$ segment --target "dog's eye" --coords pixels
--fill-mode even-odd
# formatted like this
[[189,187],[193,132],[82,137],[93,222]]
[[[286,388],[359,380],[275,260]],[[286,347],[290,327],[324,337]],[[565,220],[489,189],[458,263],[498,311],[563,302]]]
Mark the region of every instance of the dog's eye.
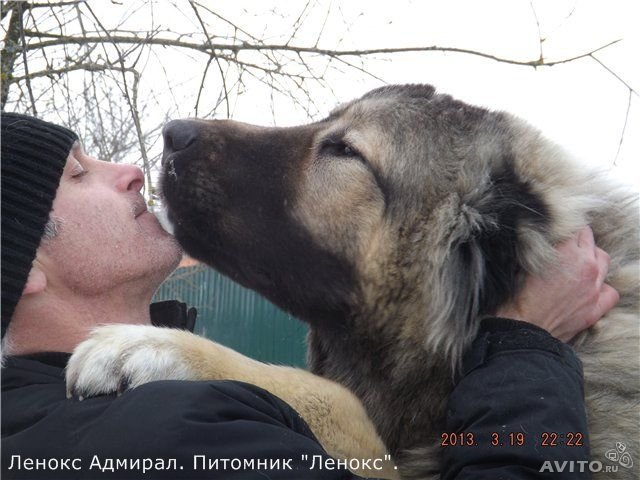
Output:
[[321,153],[323,154],[341,157],[353,158],[362,160],[362,157],[358,151],[354,148],[346,143],[342,141],[326,140],[321,145]]
[[357,154],[354,149],[347,145],[343,145],[345,146],[341,146],[341,154],[342,154],[346,156],[352,156],[357,155]]

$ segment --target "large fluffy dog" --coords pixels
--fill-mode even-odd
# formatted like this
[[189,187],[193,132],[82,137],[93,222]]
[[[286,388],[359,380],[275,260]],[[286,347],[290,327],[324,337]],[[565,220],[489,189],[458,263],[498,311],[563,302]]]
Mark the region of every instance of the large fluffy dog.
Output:
[[[593,459],[604,460],[604,451],[622,440],[639,461],[639,274],[638,207],[636,196],[586,172],[537,131],[511,115],[473,107],[421,85],[383,87],[340,107],[320,122],[293,128],[265,128],[228,121],[189,120],[170,123],[165,129],[163,189],[178,238],[187,251],[310,324],[310,371],[346,386],[358,396],[405,477],[430,478],[437,463],[433,446],[442,429],[444,406],[460,356],[476,333],[479,319],[516,294],[524,272],[541,272],[553,267],[554,244],[591,223],[597,243],[612,256],[608,282],[620,292],[621,300],[608,316],[573,342],[584,365]],[[88,393],[112,388],[117,379],[105,382],[90,372],[107,352],[133,385],[157,378],[237,378],[219,346],[188,335],[147,328],[132,342],[126,327],[108,327],[81,348],[70,366],[71,387]],[[282,377],[268,366],[256,380],[294,404],[317,431],[317,412],[302,399],[291,399],[291,386],[267,384],[263,376]],[[166,354],[167,364],[144,365],[127,359],[127,348],[139,349],[145,342]],[[635,477],[633,471],[621,468],[617,474],[607,473],[607,478]]]

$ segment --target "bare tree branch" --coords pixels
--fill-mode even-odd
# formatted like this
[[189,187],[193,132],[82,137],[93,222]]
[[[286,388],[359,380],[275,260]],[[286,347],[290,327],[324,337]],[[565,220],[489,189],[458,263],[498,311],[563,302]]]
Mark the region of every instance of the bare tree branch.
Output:
[[[123,84],[125,97],[127,100],[130,108],[140,145],[140,152],[142,157],[146,179],[146,185],[151,185],[151,170],[147,154],[147,150],[144,141],[137,104],[138,85],[140,76],[138,72],[134,69],[130,72],[133,74],[134,81],[132,89],[133,96],[130,95],[126,75],[124,60],[123,56],[114,43],[115,48],[118,53],[118,60],[122,68]],[[108,30],[102,24],[88,4],[86,6],[96,22],[104,32],[111,42],[111,36]]]
[[546,39],[542,37],[540,22],[537,13],[533,4],[533,0],[530,0],[530,7],[535,20],[536,25],[538,33],[539,45],[539,61],[544,62],[543,44]]
[[634,94],[638,96],[638,92],[634,89],[617,74],[612,70],[605,64],[595,56],[592,54],[597,52],[594,51],[593,53],[588,55],[591,58],[604,68],[606,70],[618,80],[628,89]]
[[[25,72],[26,84],[29,95],[31,102],[31,106],[34,116],[37,116],[36,104],[31,84],[31,80],[29,77],[29,70],[28,66],[27,53],[25,49],[22,49],[23,63],[24,68]],[[20,14],[19,19],[19,26],[22,45],[26,44],[24,33],[23,17]]]
[[84,3],[84,0],[75,0],[77,1],[63,2],[41,3],[42,4],[36,3],[32,3],[30,4],[30,8],[40,8],[44,7],[53,8],[71,6],[76,6],[80,3]]
[[299,29],[303,24],[302,20],[309,8],[311,0],[307,0],[304,7],[298,17],[293,24],[293,30],[285,44],[289,45],[290,43],[295,37]]
[[200,98],[202,93],[207,72],[212,59],[215,59],[218,66],[222,81],[227,113],[227,119],[230,115],[230,110],[228,97],[229,93],[226,84],[226,79],[224,73],[217,55],[215,55],[215,51],[212,47],[211,38],[196,6],[195,2],[191,1],[190,4],[196,16],[207,39],[207,41],[212,53],[208,61],[203,74],[195,106],[195,113],[197,117]]
[[[452,53],[458,53],[477,56],[499,62],[513,65],[535,67],[550,67],[575,61],[592,55],[621,41],[621,39],[617,39],[590,51],[567,58],[554,61],[547,61],[539,59],[524,61],[511,59],[473,50],[453,47],[429,46],[343,50],[324,49],[315,47],[294,46],[285,44],[251,44],[244,42],[237,44],[209,43],[205,44],[171,39],[157,38],[142,38],[135,36],[127,36],[109,35],[109,41],[115,44],[122,43],[128,44],[137,43],[184,48],[209,53],[212,49],[237,53],[241,51],[255,51],[304,53],[335,57],[352,56],[360,57],[375,55],[385,55],[401,53],[435,52]],[[29,50],[71,43],[80,44],[99,42],[104,42],[104,37],[78,37],[49,34],[38,34],[34,32],[24,32],[28,35],[53,38],[53,40],[30,44],[25,48]]]
[[10,9],[11,15],[4,39],[4,46],[0,54],[1,89],[0,98],[0,103],[3,111],[7,100],[10,85],[14,82],[13,74],[15,62],[21,49],[20,43],[24,30],[20,27],[22,26],[23,6],[22,2],[11,2],[3,5],[3,18]]
[[633,89],[629,88],[628,97],[628,101],[623,128],[620,136],[620,140],[618,146],[615,157],[614,158],[613,165],[616,165],[617,163],[622,146],[625,137],[631,106]]
[[26,75],[15,77],[13,81],[18,82],[34,79],[40,77],[52,77],[58,75],[64,75],[70,72],[75,71],[101,72],[108,71],[127,72],[132,73],[136,70],[132,68],[116,66],[107,64],[103,65],[92,63],[80,63],[63,67],[56,69],[49,69],[37,72],[30,73]]

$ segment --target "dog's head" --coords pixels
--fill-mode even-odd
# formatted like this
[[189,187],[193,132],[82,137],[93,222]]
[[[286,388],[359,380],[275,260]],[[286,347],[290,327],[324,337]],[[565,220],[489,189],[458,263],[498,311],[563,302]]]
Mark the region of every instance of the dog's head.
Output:
[[551,177],[560,185],[571,172],[553,162],[556,151],[533,130],[511,116],[470,106],[424,85],[382,87],[338,108],[322,121],[294,128],[265,128],[229,121],[182,120],[166,125],[162,188],[178,239],[188,252],[318,328],[345,328],[389,341],[386,337],[419,343],[454,359],[474,334],[477,317],[491,313],[517,291],[524,270],[537,270],[552,257],[551,243],[585,221],[580,215],[550,229],[555,212],[549,203],[554,189],[541,190],[537,180]]

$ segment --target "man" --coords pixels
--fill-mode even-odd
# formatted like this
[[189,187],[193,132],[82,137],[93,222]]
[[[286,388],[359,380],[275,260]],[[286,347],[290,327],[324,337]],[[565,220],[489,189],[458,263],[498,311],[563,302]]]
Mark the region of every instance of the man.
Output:
[[[177,266],[181,250],[147,210],[141,193],[144,177],[137,167],[99,161],[86,155],[71,131],[34,118],[15,114],[2,114],[2,321],[3,355],[9,355],[2,373],[2,478],[266,478],[355,478],[345,470],[309,469],[312,456],[327,457],[305,424],[287,404],[259,388],[235,382],[154,382],[117,396],[103,396],[85,400],[65,399],[64,369],[70,353],[96,325],[107,323],[150,324],[149,302],[158,285]],[[608,266],[608,256],[595,246],[587,228],[559,249],[561,257],[575,265],[575,276],[567,278],[560,274],[545,281],[531,277],[522,295],[498,313],[534,323],[564,341],[595,322],[617,302],[617,293],[603,282]],[[542,329],[504,319],[493,324],[476,343],[482,346],[488,335],[534,336],[561,353],[550,360],[549,372],[572,370],[560,384],[547,383],[570,403],[582,405],[580,364],[570,350]],[[562,405],[557,413],[574,430],[587,430],[583,405],[565,416]],[[472,395],[463,379],[454,393],[457,398]],[[488,376],[496,373],[491,363],[475,365]],[[456,459],[446,458],[452,472],[462,469]],[[198,464],[193,458],[201,454],[216,465]],[[531,345],[524,341],[519,344],[525,359]]]

